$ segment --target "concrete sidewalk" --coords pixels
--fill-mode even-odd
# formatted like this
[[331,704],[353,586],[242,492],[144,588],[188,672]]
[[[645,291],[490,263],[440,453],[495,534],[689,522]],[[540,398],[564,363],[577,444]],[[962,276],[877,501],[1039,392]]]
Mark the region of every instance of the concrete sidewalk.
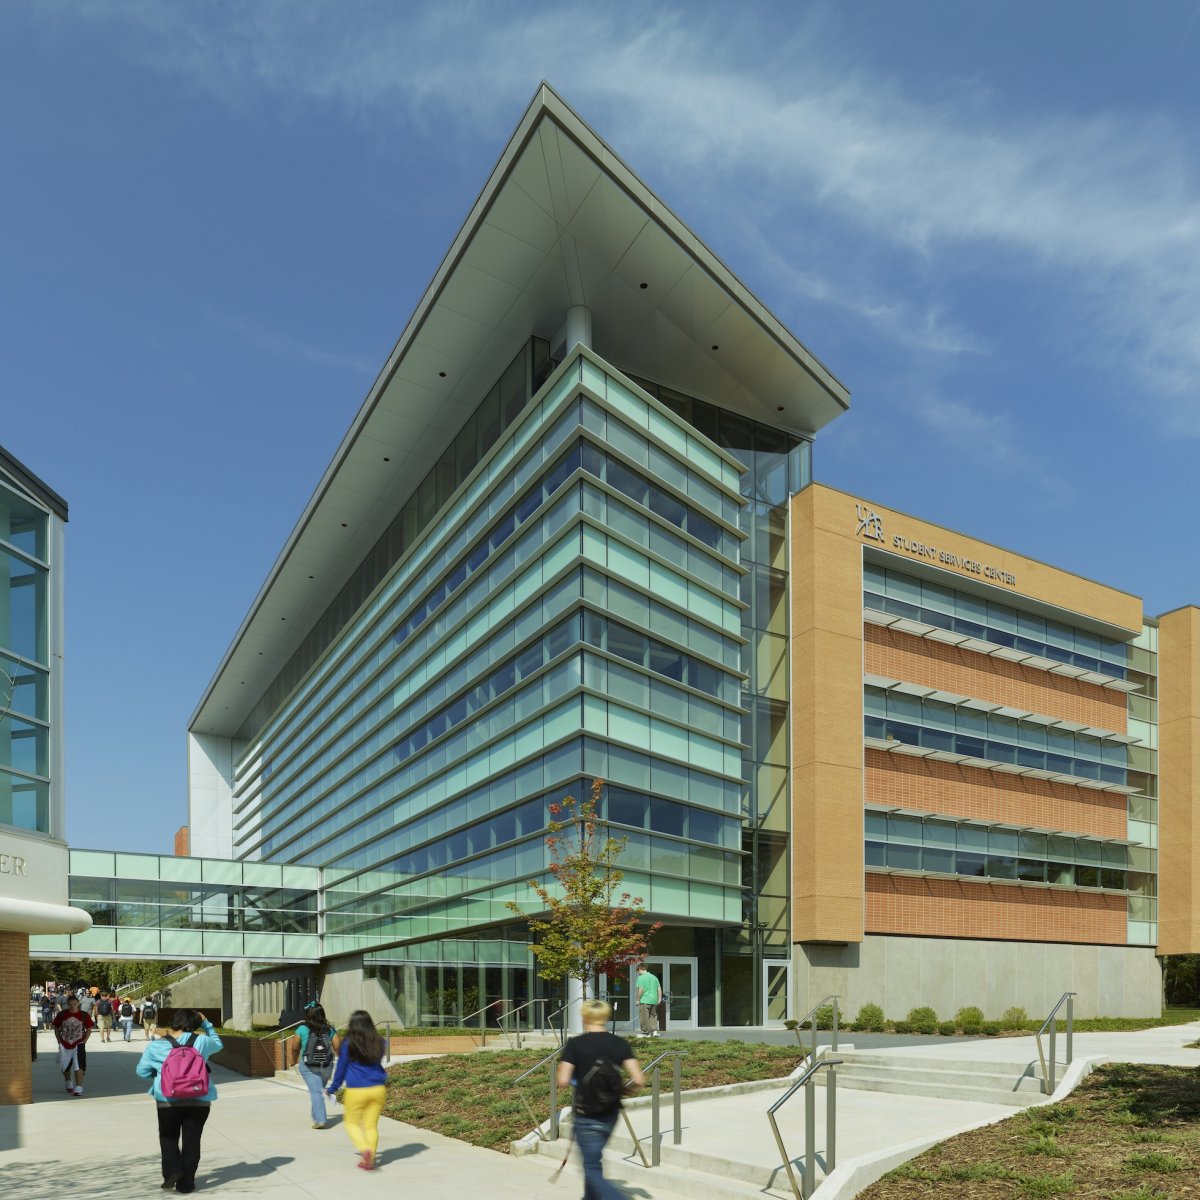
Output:
[[[311,1130],[307,1093],[296,1075],[251,1080],[216,1067],[213,1072],[220,1093],[205,1131],[197,1189],[232,1197],[299,1196],[381,1195],[399,1190],[422,1198],[474,1193],[495,1200],[569,1199],[581,1189],[577,1170],[553,1185],[541,1155],[535,1161],[496,1153],[384,1118],[380,1124],[379,1170],[369,1174],[355,1169],[356,1156],[341,1127],[338,1106],[330,1104],[330,1128]],[[26,1200],[47,1200],[81,1190],[98,1199],[161,1195],[154,1105],[133,1070],[145,1044],[136,1032],[133,1043],[89,1041],[89,1066],[82,1100],[67,1096],[55,1062],[53,1035],[43,1032],[34,1069],[34,1105],[0,1108],[0,1180],[5,1192]],[[724,1180],[702,1171],[627,1170],[623,1191],[639,1200],[685,1195],[695,1200],[726,1196],[740,1174],[746,1195],[790,1196],[764,1113],[780,1092],[770,1090],[685,1103],[682,1150],[699,1149],[710,1162],[726,1163]],[[921,1140],[942,1140],[971,1122],[1009,1117],[1010,1107],[838,1089],[839,1161]],[[1200,1066],[1200,1051],[1185,1049],[1186,1043],[1200,1038],[1199,1024],[1130,1034],[1080,1034],[1075,1041],[1076,1058],[1100,1055],[1117,1060]],[[891,1054],[997,1061],[1019,1067],[1037,1056],[1031,1037],[897,1047]],[[789,1152],[799,1155],[803,1148],[803,1100],[798,1095],[781,1114]],[[671,1145],[671,1105],[665,1095],[661,1123],[665,1149]],[[629,1139],[620,1125],[610,1151],[622,1157],[629,1154]],[[820,1090],[817,1112],[818,1150],[824,1151],[824,1096]],[[648,1130],[648,1113],[632,1112],[639,1135]],[[742,1166],[755,1169],[757,1183],[741,1173]]]
[[[221,1197],[299,1197],[387,1196],[437,1197],[464,1194],[507,1200],[564,1199],[565,1193],[512,1158],[384,1118],[380,1124],[379,1167],[370,1173],[356,1169],[357,1156],[342,1128],[339,1106],[329,1103],[330,1127],[312,1130],[307,1090],[295,1074],[272,1079],[249,1079],[214,1066],[218,1097],[204,1132],[196,1194],[219,1190]],[[162,1196],[154,1103],[134,1070],[145,1044],[137,1030],[134,1042],[101,1044],[94,1034],[88,1043],[88,1068],[83,1099],[67,1096],[55,1059],[53,1034],[39,1033],[39,1056],[33,1067],[34,1104],[0,1108],[0,1191],[25,1200],[60,1200],[65,1195],[86,1195],[92,1199]]]

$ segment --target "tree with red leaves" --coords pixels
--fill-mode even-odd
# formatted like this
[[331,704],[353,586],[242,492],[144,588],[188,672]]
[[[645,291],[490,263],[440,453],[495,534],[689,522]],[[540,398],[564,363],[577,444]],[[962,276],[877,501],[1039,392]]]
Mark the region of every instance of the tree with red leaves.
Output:
[[[552,982],[572,978],[580,980],[584,999],[592,994],[592,984],[598,972],[616,973],[645,958],[650,936],[661,927],[661,921],[642,929],[642,898],[618,891],[625,875],[616,863],[629,839],[609,836],[597,816],[604,781],[595,779],[589,797],[581,802],[570,796],[549,807],[551,818],[546,844],[550,852],[550,885],[531,879],[530,886],[542,903],[546,916],[526,917],[534,939],[531,950],[537,960],[539,976]],[[508,908],[519,915],[526,915],[518,902],[508,902]]]

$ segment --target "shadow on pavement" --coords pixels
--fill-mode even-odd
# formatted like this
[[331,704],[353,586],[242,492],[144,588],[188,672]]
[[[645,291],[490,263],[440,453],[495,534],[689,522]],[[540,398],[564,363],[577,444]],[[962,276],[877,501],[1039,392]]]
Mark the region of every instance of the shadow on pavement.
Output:
[[428,1145],[423,1143],[411,1143],[403,1146],[388,1148],[378,1153],[376,1161],[380,1167],[394,1162],[415,1157],[418,1154],[429,1149]]
[[198,1183],[206,1188],[225,1183],[265,1177],[285,1166],[294,1162],[295,1158],[276,1155],[253,1162],[236,1163],[215,1167],[211,1169],[206,1168],[202,1155],[201,1163],[197,1176]]
[[160,1161],[156,1146],[146,1155],[105,1157],[103,1170],[98,1170],[95,1162],[81,1144],[78,1158],[74,1160],[57,1157],[50,1163],[18,1162],[5,1164],[2,1171],[3,1191],[6,1196],[19,1196],[24,1200],[45,1200],[52,1197],[57,1200],[70,1195],[86,1195],[91,1200],[105,1200],[109,1197],[121,1197],[126,1200],[130,1195],[161,1182]]

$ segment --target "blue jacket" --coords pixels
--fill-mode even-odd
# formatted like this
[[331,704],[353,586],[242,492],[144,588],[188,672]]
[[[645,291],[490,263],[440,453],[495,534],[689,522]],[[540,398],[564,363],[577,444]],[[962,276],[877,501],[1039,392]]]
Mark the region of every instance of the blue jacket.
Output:
[[343,1083],[349,1088],[365,1088],[386,1085],[389,1077],[380,1062],[365,1064],[349,1059],[349,1038],[343,1038],[337,1060],[335,1072],[326,1090],[329,1094],[333,1094]]
[[[203,1096],[187,1101],[170,1101],[162,1093],[160,1085],[160,1075],[163,1064],[172,1046],[166,1037],[160,1036],[147,1044],[136,1067],[136,1075],[153,1080],[149,1092],[157,1102],[166,1104],[177,1103],[189,1104],[200,1103],[210,1103],[217,1098],[217,1091],[210,1077],[208,1092]],[[206,1020],[202,1026],[202,1031],[189,1042],[207,1062],[212,1055],[223,1048],[222,1041],[211,1022]]]

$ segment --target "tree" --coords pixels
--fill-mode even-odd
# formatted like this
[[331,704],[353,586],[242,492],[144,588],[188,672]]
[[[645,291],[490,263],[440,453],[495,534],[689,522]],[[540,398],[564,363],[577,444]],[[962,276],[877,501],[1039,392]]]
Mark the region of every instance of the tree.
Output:
[[[550,885],[531,879],[530,886],[540,900],[547,915],[525,917],[534,940],[531,946],[541,977],[554,982],[573,977],[581,982],[583,998],[587,998],[597,972],[617,972],[645,958],[649,937],[661,927],[661,922],[641,929],[642,898],[618,891],[625,875],[616,863],[629,839],[609,836],[597,816],[604,781],[594,780],[589,798],[580,802],[570,796],[549,807],[551,818],[546,844],[550,851]],[[520,905],[510,901],[507,907],[518,915],[526,916]]]

